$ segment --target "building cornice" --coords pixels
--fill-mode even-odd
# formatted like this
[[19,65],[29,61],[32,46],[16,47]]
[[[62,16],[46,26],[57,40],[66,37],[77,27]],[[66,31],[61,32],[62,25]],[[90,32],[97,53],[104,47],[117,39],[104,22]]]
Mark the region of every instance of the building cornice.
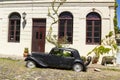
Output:
[[[51,6],[51,2],[37,1],[33,1],[27,0],[29,1],[6,1],[0,2],[0,7],[31,7],[31,5],[35,7],[47,7]],[[69,2],[65,2],[63,6],[64,7],[71,7],[69,6],[74,7],[103,7],[110,6],[114,6],[114,2],[71,2],[67,1]],[[60,2],[55,2],[58,3]]]
[[[52,2],[54,0],[0,0],[0,2],[28,2],[26,1],[30,2],[28,1],[39,2]],[[115,0],[66,0],[66,2],[115,2]],[[57,0],[55,1],[60,2],[62,0]]]

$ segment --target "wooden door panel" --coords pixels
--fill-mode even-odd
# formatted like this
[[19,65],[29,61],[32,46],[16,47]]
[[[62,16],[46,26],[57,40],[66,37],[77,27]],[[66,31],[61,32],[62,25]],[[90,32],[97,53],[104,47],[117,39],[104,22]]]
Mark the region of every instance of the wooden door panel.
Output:
[[[43,21],[41,19],[37,20],[37,23],[36,20],[33,19],[33,33],[32,34],[33,34],[33,37],[32,37],[32,50],[33,52],[44,52],[45,51],[45,33],[46,33],[46,25],[45,24],[46,24],[46,20],[43,20]],[[44,22],[44,25],[43,25]],[[43,22],[43,21],[45,21]],[[42,22],[41,22],[42,21]]]

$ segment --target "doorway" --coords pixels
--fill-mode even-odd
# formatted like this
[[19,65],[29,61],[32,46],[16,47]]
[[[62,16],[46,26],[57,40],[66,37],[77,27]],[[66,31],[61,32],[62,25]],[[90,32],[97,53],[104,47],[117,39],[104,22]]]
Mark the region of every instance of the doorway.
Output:
[[32,20],[33,24],[32,38],[32,52],[45,52],[45,42],[46,28],[46,19],[42,18],[43,19],[39,18],[36,18],[38,19],[34,19]]

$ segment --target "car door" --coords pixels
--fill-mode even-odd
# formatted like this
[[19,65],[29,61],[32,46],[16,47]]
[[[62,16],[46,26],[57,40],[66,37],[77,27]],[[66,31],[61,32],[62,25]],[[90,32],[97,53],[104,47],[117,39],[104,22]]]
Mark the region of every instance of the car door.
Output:
[[46,59],[46,61],[50,68],[51,67],[59,67],[60,65],[61,57],[53,54],[49,54],[49,55]]
[[69,55],[65,56],[67,55],[63,55],[60,61],[60,66],[63,68],[71,68],[74,63],[74,57],[73,57],[71,52],[69,51],[63,51],[63,54],[67,52]]
[[63,68],[71,68],[74,63],[74,57],[62,57],[61,61],[60,62],[60,67]]

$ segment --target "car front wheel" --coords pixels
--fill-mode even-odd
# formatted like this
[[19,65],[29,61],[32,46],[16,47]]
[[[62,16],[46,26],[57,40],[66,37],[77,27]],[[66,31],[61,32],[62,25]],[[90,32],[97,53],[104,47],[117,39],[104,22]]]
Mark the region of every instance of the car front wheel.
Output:
[[35,68],[36,66],[36,64],[32,61],[27,61],[26,66],[26,67],[31,68]]
[[81,64],[77,63],[73,65],[73,70],[77,72],[79,72],[83,70],[83,66]]

